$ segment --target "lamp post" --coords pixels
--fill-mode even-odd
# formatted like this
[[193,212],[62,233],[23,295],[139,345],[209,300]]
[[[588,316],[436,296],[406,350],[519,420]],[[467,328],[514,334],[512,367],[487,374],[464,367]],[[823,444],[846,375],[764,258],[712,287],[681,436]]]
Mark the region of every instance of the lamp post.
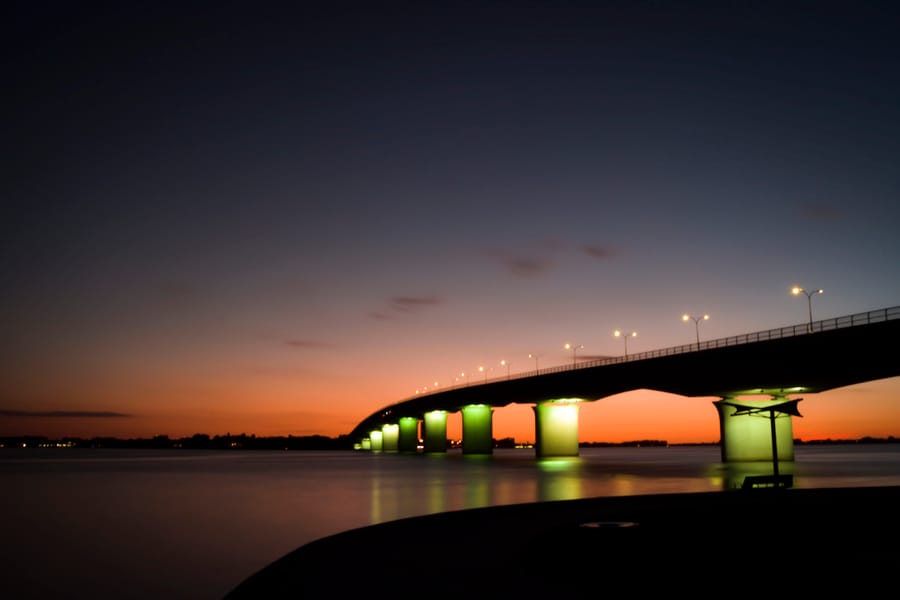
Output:
[[705,314],[701,317],[694,317],[685,313],[682,317],[683,321],[693,320],[695,323],[696,338],[697,348],[699,350],[700,346],[699,325],[700,320],[707,320],[710,318],[708,314]]
[[583,345],[578,345],[578,346],[568,343],[566,343],[564,347],[566,349],[571,349],[573,353],[573,366],[577,365],[576,364],[576,355],[577,349],[582,348],[583,348]]
[[504,359],[500,361],[501,366],[506,366],[507,372],[507,379],[510,379],[510,363]]
[[485,384],[487,381],[487,372],[484,367],[485,366],[479,366],[478,369],[479,371],[484,373],[484,378]]
[[535,362],[535,374],[538,374],[539,371],[538,362],[539,355],[535,354],[529,354],[528,356],[529,358],[533,358]]
[[792,294],[796,296],[802,294],[806,295],[808,302],[809,319],[808,326],[808,333],[813,333],[813,321],[811,303],[811,297],[816,294],[822,294],[824,289],[819,289],[812,291],[807,291],[798,286],[794,286],[791,291]]
[[469,384],[469,378],[466,372],[461,372],[460,375],[461,377],[465,377],[467,387]]
[[628,354],[627,347],[627,339],[630,337],[636,337],[637,334],[634,330],[630,333],[626,333],[620,330],[615,330],[613,335],[616,337],[623,337],[625,344],[625,357],[627,358]]

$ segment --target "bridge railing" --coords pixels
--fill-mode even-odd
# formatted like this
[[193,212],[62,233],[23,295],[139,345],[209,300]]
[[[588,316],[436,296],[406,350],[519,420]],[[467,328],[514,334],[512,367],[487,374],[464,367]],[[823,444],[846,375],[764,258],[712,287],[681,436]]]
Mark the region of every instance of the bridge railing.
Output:
[[[474,383],[470,385],[482,385],[496,382],[574,370],[642,360],[724,347],[810,334],[816,332],[827,331],[900,319],[900,306],[872,311],[762,331],[695,343],[627,355],[585,361],[571,365],[562,365],[523,372],[508,376],[489,379],[482,383]],[[467,386],[471,384],[461,384],[428,392],[419,395],[427,395]]]

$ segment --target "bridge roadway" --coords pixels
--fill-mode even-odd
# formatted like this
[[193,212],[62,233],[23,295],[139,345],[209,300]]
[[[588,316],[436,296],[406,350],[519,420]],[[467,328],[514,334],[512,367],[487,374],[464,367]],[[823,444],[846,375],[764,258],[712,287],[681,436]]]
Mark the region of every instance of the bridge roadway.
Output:
[[[536,450],[537,457],[578,455],[577,405],[631,390],[650,389],[690,397],[717,397],[723,461],[793,460],[792,416],[799,416],[796,396],[900,375],[900,361],[892,348],[900,337],[900,306],[831,319],[660,350],[561,367],[434,392],[384,407],[363,420],[349,435],[363,448],[378,451],[416,451],[420,422],[426,452],[446,452],[446,414],[461,411],[463,416],[463,453],[483,454],[492,452],[491,417],[493,410],[514,403],[534,404]],[[769,396],[771,400],[747,400],[740,396]]]

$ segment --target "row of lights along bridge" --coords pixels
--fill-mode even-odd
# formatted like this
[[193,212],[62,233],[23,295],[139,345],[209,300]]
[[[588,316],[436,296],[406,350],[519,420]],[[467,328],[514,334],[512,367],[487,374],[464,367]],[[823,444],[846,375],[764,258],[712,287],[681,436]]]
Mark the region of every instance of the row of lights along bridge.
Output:
[[[813,332],[813,323],[811,299],[813,295],[822,294],[824,289],[809,291],[795,285],[791,290],[791,294],[795,296],[804,295],[808,298],[808,333]],[[707,313],[696,317],[685,313],[682,317],[683,322],[693,321],[695,325],[695,333],[697,348],[700,348],[700,338],[699,325],[701,321],[705,321],[711,319]],[[621,337],[624,342],[624,357],[628,357],[628,338],[638,336],[636,331],[627,332],[618,329],[613,332],[613,337]],[[572,351],[573,366],[577,365],[577,351],[585,346],[569,343],[565,343],[564,349]],[[455,378],[455,384],[459,384],[463,378],[468,386],[470,375],[462,371],[459,376]],[[538,360],[541,355],[529,353],[528,358],[535,360],[535,373],[539,372]],[[500,365],[506,367],[507,379],[510,378],[510,361],[500,360]],[[484,381],[487,382],[488,369],[483,366],[478,366],[477,371],[484,376]],[[429,386],[425,386],[422,390],[416,389],[415,394],[423,393],[429,391]],[[432,389],[439,387],[439,383],[434,381]]]

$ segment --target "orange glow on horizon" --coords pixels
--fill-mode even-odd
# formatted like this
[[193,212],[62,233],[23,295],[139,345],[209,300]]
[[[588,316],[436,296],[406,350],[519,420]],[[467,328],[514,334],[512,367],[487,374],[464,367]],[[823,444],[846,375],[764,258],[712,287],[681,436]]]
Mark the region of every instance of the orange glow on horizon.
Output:
[[[324,388],[309,397],[317,399],[311,404],[319,410],[297,411],[296,395],[288,386],[269,385],[253,388],[226,388],[213,386],[205,390],[217,392],[221,401],[217,410],[179,394],[175,403],[155,403],[133,395],[129,404],[118,406],[116,410],[131,416],[108,417],[51,416],[49,412],[28,416],[7,415],[0,429],[0,436],[92,437],[145,438],[161,435],[178,438],[201,433],[216,435],[245,433],[263,437],[320,435],[335,437],[348,433],[363,419],[391,402],[363,397],[342,398],[325,394]],[[717,414],[712,404],[718,398],[690,398],[649,390],[639,390],[579,404],[579,440],[583,442],[623,442],[646,439],[665,440],[671,443],[716,443],[719,436]],[[802,416],[793,419],[794,438],[808,440],[900,437],[900,378],[891,378],[816,394],[803,395],[799,408]],[[534,414],[532,404],[512,404],[493,411],[493,438],[513,438],[519,443],[534,442]],[[447,422],[447,439],[461,439],[461,413],[450,413]]]

